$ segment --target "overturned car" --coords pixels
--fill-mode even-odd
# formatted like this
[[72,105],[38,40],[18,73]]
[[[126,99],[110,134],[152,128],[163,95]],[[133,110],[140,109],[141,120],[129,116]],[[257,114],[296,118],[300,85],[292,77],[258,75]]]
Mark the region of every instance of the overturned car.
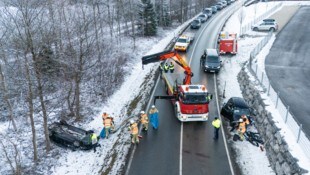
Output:
[[67,124],[65,121],[55,122],[48,127],[49,131],[49,135],[50,139],[58,145],[60,146],[67,147],[73,150],[79,149],[84,150],[88,150],[94,148],[98,146],[98,143],[99,137],[98,137],[92,134],[95,133],[91,130],[86,131],[86,130]]

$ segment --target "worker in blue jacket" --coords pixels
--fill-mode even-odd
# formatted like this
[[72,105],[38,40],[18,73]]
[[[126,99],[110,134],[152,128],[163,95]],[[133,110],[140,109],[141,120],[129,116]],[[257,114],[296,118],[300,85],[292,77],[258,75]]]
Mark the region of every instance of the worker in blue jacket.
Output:
[[151,123],[154,129],[158,129],[158,122],[159,124],[158,119],[158,111],[155,106],[156,105],[152,105],[152,106],[149,112],[150,118]]

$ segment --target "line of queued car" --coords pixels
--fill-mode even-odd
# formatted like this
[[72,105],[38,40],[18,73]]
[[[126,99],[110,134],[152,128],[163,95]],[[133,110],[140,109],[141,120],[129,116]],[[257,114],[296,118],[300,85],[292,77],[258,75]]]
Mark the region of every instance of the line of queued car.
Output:
[[199,14],[199,16],[191,22],[190,27],[192,29],[199,29],[201,27],[202,23],[206,22],[209,18],[210,18],[216,13],[226,7],[236,1],[234,0],[223,0],[218,2],[212,6],[203,9],[201,14]]

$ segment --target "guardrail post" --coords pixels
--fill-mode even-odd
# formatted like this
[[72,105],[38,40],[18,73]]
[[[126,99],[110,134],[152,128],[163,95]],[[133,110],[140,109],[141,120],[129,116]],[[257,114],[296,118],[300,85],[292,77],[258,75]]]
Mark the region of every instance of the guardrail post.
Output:
[[261,81],[262,85],[263,84],[263,80],[264,72],[262,72]]
[[280,92],[277,93],[276,106],[275,107],[277,108],[279,96]]
[[286,115],[285,119],[285,123],[287,123],[288,116],[289,110],[290,107],[288,106]]
[[302,130],[302,124],[300,124],[299,131],[298,131],[297,144],[299,142],[301,130]]
[[271,83],[269,82],[267,93],[267,96],[271,95],[270,94],[270,89]]
[[255,73],[257,76],[258,65],[256,63],[256,68]]

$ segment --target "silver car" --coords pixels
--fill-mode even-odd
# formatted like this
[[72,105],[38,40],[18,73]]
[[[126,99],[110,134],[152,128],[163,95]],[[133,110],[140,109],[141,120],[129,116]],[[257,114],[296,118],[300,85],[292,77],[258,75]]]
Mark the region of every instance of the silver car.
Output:
[[201,20],[202,23],[206,22],[208,18],[209,17],[205,14],[200,14],[197,18]]
[[253,31],[274,31],[278,30],[278,26],[277,22],[273,21],[266,20],[264,21],[263,21],[258,24],[252,25],[251,28]]

